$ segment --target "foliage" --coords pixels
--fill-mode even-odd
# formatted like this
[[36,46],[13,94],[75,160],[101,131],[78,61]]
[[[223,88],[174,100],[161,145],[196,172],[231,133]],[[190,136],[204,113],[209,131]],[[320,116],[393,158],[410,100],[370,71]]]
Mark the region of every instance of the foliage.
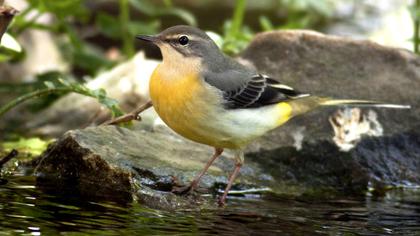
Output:
[[413,37],[413,48],[414,52],[419,54],[420,52],[420,0],[415,0],[415,1],[411,7],[409,8],[413,21],[414,34]]
[[[67,61],[77,69],[81,69],[91,75],[95,74],[103,68],[108,68],[115,64],[105,58],[104,50],[98,50],[98,45],[94,45],[90,43],[87,37],[80,33],[80,29],[95,21],[94,35],[102,35],[122,42],[123,56],[128,57],[133,56],[135,52],[134,45],[134,35],[141,33],[147,34],[158,33],[160,26],[159,16],[170,15],[180,18],[188,24],[195,25],[195,19],[191,14],[180,8],[173,7],[171,1],[165,1],[165,6],[159,7],[150,0],[118,0],[119,6],[119,14],[113,15],[103,11],[97,13],[91,13],[87,7],[89,0],[62,0],[58,1],[42,0],[27,0],[29,6],[21,12],[15,19],[11,27],[11,33],[15,38],[27,29],[36,29],[47,30],[63,37],[62,44],[62,49]],[[135,10],[142,13],[148,18],[141,21],[131,19],[130,13]],[[52,15],[54,19],[50,24],[40,23],[37,20],[45,13]]]
[[[268,31],[282,29],[310,28],[314,28],[324,20],[332,17],[332,13],[334,9],[334,0],[278,0],[278,9],[282,9],[286,14],[285,22],[279,25],[275,25],[269,18],[263,15],[259,19],[260,26],[262,31]],[[224,34],[222,38],[222,49],[229,54],[236,54],[243,50],[254,36],[254,32],[248,27],[243,25],[247,0],[236,0],[234,12],[232,19],[225,22],[224,28]]]
[[67,93],[72,92],[80,94],[94,98],[100,103],[106,107],[111,111],[113,116],[119,116],[123,114],[123,113],[119,107],[117,101],[106,96],[105,90],[101,89],[92,90],[88,88],[84,85],[80,83],[76,82],[70,82],[59,77],[56,81],[45,81],[45,87],[25,94],[9,102],[0,108],[0,117],[13,108],[22,103],[26,101],[31,99],[58,93]]
[[[134,35],[139,34],[153,34],[159,31],[160,25],[160,18],[167,15],[176,17],[191,25],[196,25],[195,17],[190,12],[174,6],[172,0],[164,0],[162,6],[151,0],[118,0],[119,6],[119,11],[117,15],[102,11],[93,14],[86,8],[88,0],[64,0],[60,1],[38,0],[28,0],[29,6],[15,20],[12,33],[16,36],[28,28],[35,28],[47,30],[64,36],[68,39],[63,45],[63,50],[67,56],[66,60],[76,67],[88,72],[91,76],[102,68],[106,68],[115,64],[106,59],[103,52],[83,38],[78,32],[74,25],[83,25],[93,21],[96,29],[100,34],[122,43],[122,51],[125,56],[130,58],[134,53]],[[286,22],[281,25],[275,25],[266,16],[260,16],[261,30],[270,30],[288,28],[304,28],[313,26],[314,22],[318,22],[323,18],[331,17],[331,13],[334,5],[332,0],[277,0],[279,9],[287,12]],[[246,46],[255,34],[249,27],[243,25],[247,0],[236,0],[232,20],[227,20],[223,26],[222,49],[229,54],[237,54]],[[52,14],[55,19],[54,23],[47,25],[35,21],[44,13]],[[142,14],[146,17],[141,20],[133,20],[130,16],[134,11]],[[39,12],[28,19],[28,15],[35,9]]]
[[236,54],[242,50],[248,43],[251,39],[253,34],[250,29],[243,26],[243,19],[245,14],[246,6],[246,0],[236,0],[236,2],[232,20],[226,21],[224,28],[224,36],[222,42],[222,50],[229,54]]
[[[57,40],[61,45],[61,51],[67,62],[76,70],[82,70],[85,74],[94,75],[104,68],[112,67],[115,63],[106,58],[104,51],[97,45],[90,43],[87,37],[79,32],[84,26],[88,27],[94,21],[94,34],[104,36],[121,42],[125,58],[133,56],[135,52],[134,45],[134,36],[139,33],[152,34],[159,32],[160,23],[159,17],[166,15],[178,17],[188,24],[195,25],[196,21],[192,14],[182,9],[173,6],[172,1],[166,0],[163,7],[158,6],[150,0],[118,0],[119,6],[119,14],[113,15],[100,10],[97,14],[91,13],[88,8],[88,0],[62,0],[58,1],[42,0],[25,0],[29,3],[27,8],[22,10],[15,18],[9,29],[9,34],[6,34],[0,48],[0,62],[5,61],[15,62],[24,57],[25,53],[30,53],[21,48],[15,39],[28,29],[35,29],[48,31],[58,36]],[[27,93],[22,95],[0,108],[0,116],[17,105],[30,99],[42,96],[48,96],[54,100],[57,96],[51,97],[50,94],[61,94],[72,92],[95,98],[112,112],[114,116],[122,114],[116,101],[106,96],[106,92],[102,89],[92,91],[82,84],[75,82],[69,82],[70,76],[64,76],[55,82],[47,81],[43,87],[35,86],[35,89],[29,90],[30,86],[24,86]],[[142,13],[148,18],[140,21],[130,19],[130,13],[135,10]],[[37,20],[46,13],[53,17],[53,21],[44,24]],[[11,90],[16,90],[23,86],[17,85]],[[10,89],[11,85],[5,87]]]
[[282,28],[303,28],[314,27],[316,23],[323,19],[332,17],[335,5],[333,0],[280,0],[281,5],[284,6],[288,13],[287,22],[280,27]]

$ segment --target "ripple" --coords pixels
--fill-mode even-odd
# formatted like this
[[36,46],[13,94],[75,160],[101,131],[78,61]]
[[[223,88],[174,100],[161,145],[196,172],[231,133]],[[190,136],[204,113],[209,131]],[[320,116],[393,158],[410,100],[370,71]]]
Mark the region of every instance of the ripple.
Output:
[[304,235],[355,235],[370,235],[374,234],[387,235],[393,234],[402,235],[417,235],[420,230],[420,191],[415,188],[392,191],[382,198],[376,198],[369,196],[362,198],[344,198],[327,200],[311,199],[300,200],[264,194],[253,197],[231,197],[227,208],[223,209],[195,211],[160,211],[146,208],[137,203],[123,205],[112,202],[104,202],[86,201],[76,196],[67,195],[63,197],[49,195],[36,188],[34,178],[19,176],[9,178],[8,184],[0,186],[0,231],[12,234],[28,234],[32,235],[47,234],[99,234],[103,235],[148,234],[202,234],[209,235],[216,234],[249,235],[277,235],[281,234]]

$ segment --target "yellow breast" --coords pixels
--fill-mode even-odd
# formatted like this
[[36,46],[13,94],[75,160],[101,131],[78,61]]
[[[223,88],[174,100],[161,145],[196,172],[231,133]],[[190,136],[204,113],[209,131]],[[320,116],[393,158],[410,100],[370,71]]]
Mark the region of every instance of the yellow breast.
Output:
[[198,74],[191,71],[187,73],[172,73],[161,64],[157,67],[152,75],[150,82],[150,95],[155,109],[161,118],[168,126],[181,135],[194,141],[210,145],[214,144],[210,136],[202,135],[205,131],[202,124],[205,122],[207,113],[210,109],[211,104],[209,91],[205,89],[203,82],[199,79]]

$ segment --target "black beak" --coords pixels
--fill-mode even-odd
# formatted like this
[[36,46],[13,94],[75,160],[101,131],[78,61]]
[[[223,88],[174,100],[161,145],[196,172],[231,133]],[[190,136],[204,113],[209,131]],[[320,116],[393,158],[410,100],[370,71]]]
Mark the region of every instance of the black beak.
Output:
[[136,38],[147,42],[157,43],[160,42],[160,38],[158,36],[148,35],[137,35]]

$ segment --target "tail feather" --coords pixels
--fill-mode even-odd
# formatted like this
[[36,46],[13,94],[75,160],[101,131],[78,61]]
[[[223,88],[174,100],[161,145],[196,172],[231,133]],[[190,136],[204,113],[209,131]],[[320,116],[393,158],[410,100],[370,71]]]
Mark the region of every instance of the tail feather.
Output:
[[412,106],[406,105],[392,104],[374,101],[366,100],[341,99],[334,99],[326,97],[307,96],[307,97],[300,98],[292,100],[288,103],[292,106],[292,117],[308,112],[320,106],[338,106],[343,105],[365,107],[390,108],[397,109],[410,109]]
[[319,104],[323,106],[327,106],[348,105],[354,106],[373,107],[384,108],[401,109],[409,109],[412,107],[409,105],[393,104],[374,101],[368,100],[362,100],[342,99],[332,99],[326,98],[321,100]]

